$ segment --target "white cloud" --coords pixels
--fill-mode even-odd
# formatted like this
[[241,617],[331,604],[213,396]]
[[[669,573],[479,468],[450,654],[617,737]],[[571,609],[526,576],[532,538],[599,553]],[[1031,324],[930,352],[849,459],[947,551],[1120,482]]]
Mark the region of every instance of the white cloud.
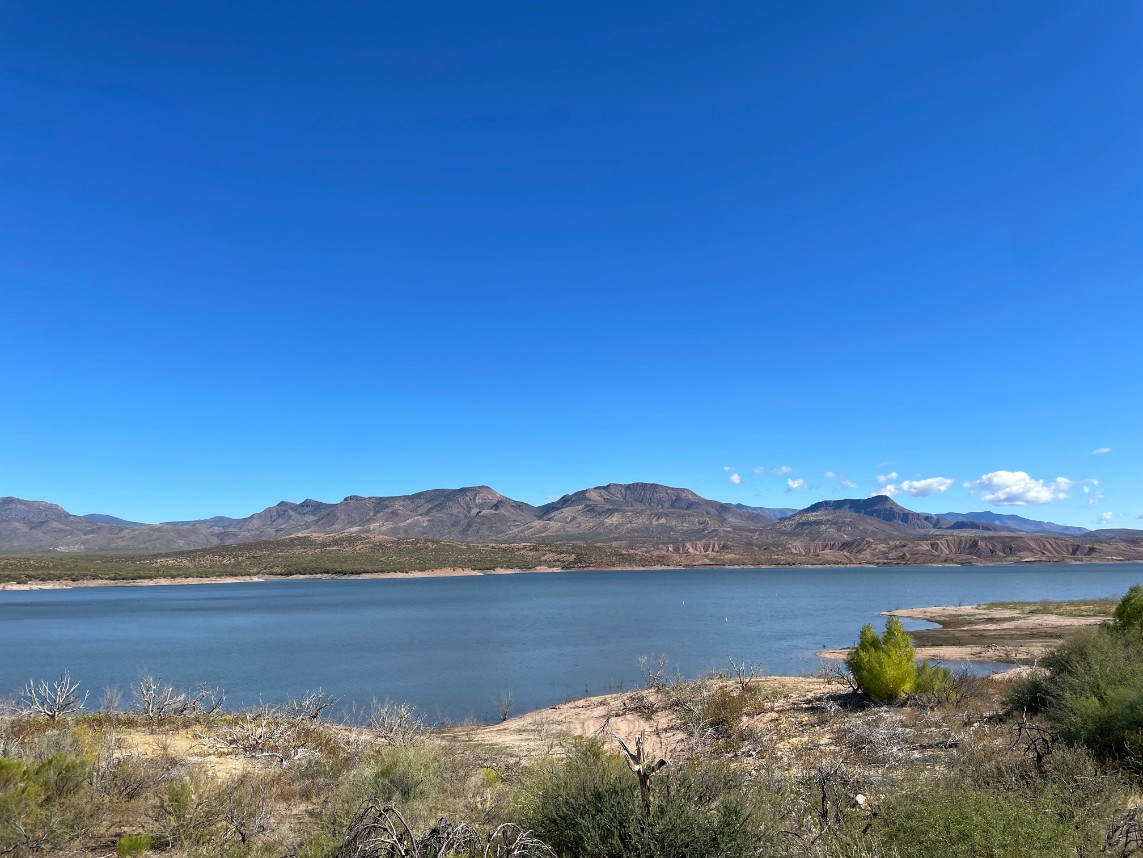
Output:
[[1110,512],[1102,512],[1098,517],[1098,521],[1101,523],[1106,523],[1112,520],[1114,514]]
[[885,484],[883,493],[893,497],[900,493],[904,493],[914,497],[925,497],[944,492],[955,482],[951,479],[942,477],[936,477],[919,480],[906,480],[898,484]]
[[742,481],[742,477],[736,473],[731,473],[728,479],[731,483],[735,485],[739,485]]
[[1098,507],[1104,498],[1103,493],[1098,491],[1088,494],[1092,491],[1086,484],[1083,488],[1085,495],[1089,495],[1086,501],[1086,506],[1090,508]]
[[1107,454],[1112,452],[1112,448],[1106,447],[1103,447],[1092,450],[1092,454],[1095,455]]
[[827,478],[834,478],[838,475],[835,472],[831,471],[828,471],[824,472],[823,476]]
[[758,474],[762,474],[765,470],[765,466],[756,466],[752,468],[753,473]]
[[773,473],[778,476],[783,476],[792,472],[794,468],[784,465],[777,468],[773,469]]
[[802,490],[808,488],[806,481],[803,479],[787,479],[787,491]]
[[723,468],[724,472],[733,473],[736,469],[732,466],[724,466]]
[[979,479],[965,485],[983,490],[982,500],[999,505],[1014,505],[1043,504],[1066,499],[1071,488],[1081,482],[1095,482],[1093,481],[1076,481],[1061,477],[1047,483],[1043,480],[1033,479],[1027,472],[999,470],[984,475]]
[[879,484],[884,485],[898,478],[899,474],[896,472],[892,472],[882,475],[877,475],[876,479]]
[[843,487],[849,489],[857,488],[858,484],[848,479],[842,479],[840,485]]

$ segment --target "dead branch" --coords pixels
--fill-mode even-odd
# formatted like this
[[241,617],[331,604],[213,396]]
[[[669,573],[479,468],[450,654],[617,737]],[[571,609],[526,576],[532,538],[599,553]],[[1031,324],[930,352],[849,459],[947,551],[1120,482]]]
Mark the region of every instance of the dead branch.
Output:
[[18,712],[25,715],[43,715],[53,722],[57,721],[60,717],[82,711],[90,693],[86,691],[81,699],[78,694],[79,683],[72,681],[69,671],[64,671],[53,683],[43,680],[36,682],[30,678],[17,705]]

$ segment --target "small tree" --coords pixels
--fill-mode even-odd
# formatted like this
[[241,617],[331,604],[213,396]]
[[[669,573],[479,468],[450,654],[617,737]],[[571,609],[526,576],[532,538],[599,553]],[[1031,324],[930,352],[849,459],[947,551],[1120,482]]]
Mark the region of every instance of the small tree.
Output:
[[885,632],[879,637],[871,624],[866,624],[862,629],[857,647],[847,656],[846,663],[862,691],[875,700],[881,702],[892,701],[911,691],[915,685],[917,672],[915,661],[915,650],[912,641],[897,618],[892,616],[887,622]]
[[1143,630],[1143,585],[1135,584],[1130,588],[1114,610],[1114,626],[1117,631],[1126,632],[1132,630]]

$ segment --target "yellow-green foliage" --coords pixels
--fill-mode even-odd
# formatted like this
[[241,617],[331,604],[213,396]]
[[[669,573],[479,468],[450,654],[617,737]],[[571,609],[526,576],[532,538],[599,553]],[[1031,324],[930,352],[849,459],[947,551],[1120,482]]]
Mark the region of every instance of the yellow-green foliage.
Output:
[[131,834],[120,837],[117,841],[115,847],[117,854],[126,858],[132,858],[150,850],[152,843],[152,836],[143,832],[142,834]]
[[39,762],[0,757],[0,854],[15,858],[68,843],[85,828],[90,816],[90,804],[86,796],[88,768],[83,761],[61,754],[56,754]]
[[934,665],[927,661],[922,661],[916,665],[916,671],[912,694],[925,696],[938,701],[946,701],[954,699],[956,695],[952,675],[949,669],[939,665]]
[[1143,584],[1134,584],[1114,609],[1115,626],[1118,631],[1143,630]]
[[858,645],[847,657],[846,662],[860,688],[870,697],[880,702],[889,702],[913,690],[916,680],[915,650],[911,640],[896,617],[892,617],[887,621],[885,633],[880,638],[869,623],[862,628]]

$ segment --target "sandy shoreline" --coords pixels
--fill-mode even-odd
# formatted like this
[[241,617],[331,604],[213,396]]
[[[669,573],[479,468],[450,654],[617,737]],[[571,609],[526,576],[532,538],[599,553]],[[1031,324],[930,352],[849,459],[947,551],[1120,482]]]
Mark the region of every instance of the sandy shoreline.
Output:
[[[1013,610],[993,609],[978,605],[961,606],[938,606],[882,611],[880,615],[921,620],[937,624],[940,628],[913,630],[909,632],[915,643],[917,658],[935,661],[963,661],[1032,664],[1045,652],[1058,644],[1068,635],[1080,629],[1104,623],[1108,618],[1100,616],[1070,616],[1046,613],[1028,614]],[[845,660],[850,648],[820,650],[816,655],[829,660]]]
[[[169,577],[129,579],[69,579],[30,581],[24,583],[0,582],[0,591],[47,590],[110,586],[163,586],[187,584],[210,584],[251,583],[286,580],[364,580],[529,574],[556,572],[632,572],[673,570],[712,571],[731,569],[787,570],[798,569],[830,569],[839,567],[831,565],[751,565],[699,566],[670,565],[610,566],[565,568],[556,567],[475,569],[450,567],[406,572],[368,572],[347,574],[331,573],[315,573],[280,575],[270,574]],[[854,563],[843,568],[860,569],[897,568],[892,565],[885,566],[867,563]],[[957,568],[961,564],[935,563],[931,564],[917,564],[916,568]],[[974,565],[964,568],[978,568]]]

